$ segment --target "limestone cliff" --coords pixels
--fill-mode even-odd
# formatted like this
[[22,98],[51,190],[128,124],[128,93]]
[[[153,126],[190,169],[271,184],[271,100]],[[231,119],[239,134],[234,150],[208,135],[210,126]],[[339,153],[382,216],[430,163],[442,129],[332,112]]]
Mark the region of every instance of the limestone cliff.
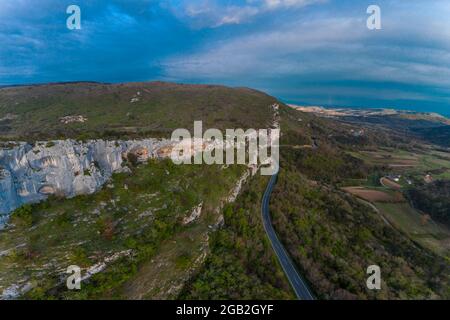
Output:
[[44,199],[50,195],[58,195],[66,197],[73,197],[78,195],[95,193],[115,172],[120,172],[128,169],[125,165],[124,160],[131,155],[139,161],[144,161],[150,158],[158,157],[158,150],[169,145],[169,140],[146,139],[131,141],[114,141],[94,140],[86,142],[79,142],[72,140],[64,140],[48,142],[38,142],[33,145],[26,143],[16,143],[0,150],[0,225],[5,221],[8,214],[22,204],[36,202]]

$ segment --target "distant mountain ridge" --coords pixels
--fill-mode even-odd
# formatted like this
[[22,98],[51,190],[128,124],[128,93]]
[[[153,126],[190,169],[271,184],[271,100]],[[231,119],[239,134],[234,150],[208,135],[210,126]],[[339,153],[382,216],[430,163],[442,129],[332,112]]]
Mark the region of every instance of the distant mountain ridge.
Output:
[[313,113],[320,116],[330,118],[335,118],[342,121],[360,124],[381,126],[403,132],[407,133],[413,136],[434,144],[446,147],[450,147],[450,119],[436,113],[429,113],[404,110],[386,109],[377,109],[329,108],[318,106],[302,106],[290,105],[295,109],[304,112]]
[[61,81],[63,82],[58,82],[40,83],[36,83],[20,84],[16,84],[0,85],[0,89],[3,88],[20,87],[24,87],[43,86],[48,85],[67,84],[74,84],[85,83],[90,84],[88,83],[97,84],[111,84],[106,82],[90,81]]
[[436,112],[424,112],[390,108],[353,108],[351,107],[347,108],[337,107],[335,108],[319,106],[305,106],[289,105],[299,111],[316,113],[324,116],[337,117],[363,117],[386,116],[397,116],[400,118],[412,120],[423,120],[442,123],[450,125],[450,119]]

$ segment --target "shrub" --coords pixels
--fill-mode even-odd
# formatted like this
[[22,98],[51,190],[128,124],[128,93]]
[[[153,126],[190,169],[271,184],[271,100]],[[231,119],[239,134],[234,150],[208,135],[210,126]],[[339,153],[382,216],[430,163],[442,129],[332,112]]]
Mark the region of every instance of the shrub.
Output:
[[17,209],[11,214],[11,218],[13,222],[13,223],[21,225],[28,227],[32,225],[33,223],[33,215],[32,213],[33,209],[31,205],[27,204],[22,206]]

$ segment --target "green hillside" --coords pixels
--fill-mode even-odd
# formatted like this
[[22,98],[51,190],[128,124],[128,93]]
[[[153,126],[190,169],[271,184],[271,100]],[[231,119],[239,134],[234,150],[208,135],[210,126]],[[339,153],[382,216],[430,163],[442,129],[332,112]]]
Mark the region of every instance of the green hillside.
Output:
[[[150,136],[168,136],[176,128],[192,128],[194,120],[203,120],[204,127],[221,129],[232,128],[266,128],[270,125],[271,113],[270,107],[276,100],[266,94],[246,88],[230,88],[222,86],[190,85],[157,82],[117,84],[85,83],[80,82],[4,88],[0,89],[0,139],[23,139],[30,140],[64,138],[135,137]],[[82,116],[87,120],[83,122],[62,123],[62,118],[68,116]]]

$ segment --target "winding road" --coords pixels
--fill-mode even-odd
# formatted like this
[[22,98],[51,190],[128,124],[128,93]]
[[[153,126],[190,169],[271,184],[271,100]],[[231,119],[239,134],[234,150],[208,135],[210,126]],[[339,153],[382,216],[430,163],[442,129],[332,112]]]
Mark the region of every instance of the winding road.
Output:
[[282,267],[296,295],[299,300],[314,300],[314,297],[304,279],[302,278],[288,254],[286,250],[280,241],[273,227],[270,215],[269,208],[270,197],[278,175],[278,173],[271,177],[262,199],[261,211],[262,211],[263,224],[268,237]]

